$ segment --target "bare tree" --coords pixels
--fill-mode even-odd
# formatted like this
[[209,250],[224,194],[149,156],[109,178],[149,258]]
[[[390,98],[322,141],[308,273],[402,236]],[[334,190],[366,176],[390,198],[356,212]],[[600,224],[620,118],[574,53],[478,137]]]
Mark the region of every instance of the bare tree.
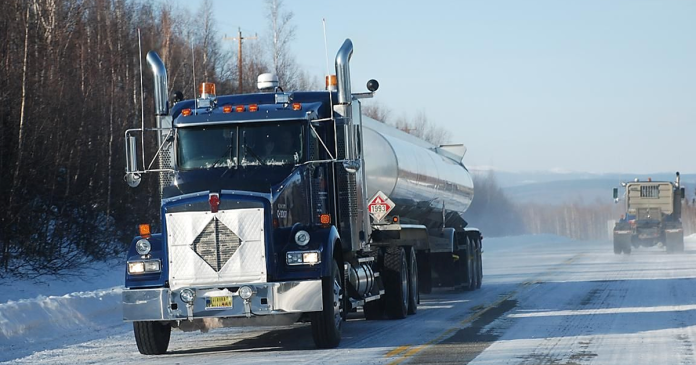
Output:
[[445,144],[445,143],[449,142],[449,131],[439,126],[435,125],[429,121],[426,114],[422,111],[415,114],[411,119],[407,119],[404,117],[400,117],[394,124],[395,127],[399,129],[429,142],[435,145]]
[[287,90],[295,90],[299,89],[298,76],[299,72],[294,58],[290,52],[290,43],[294,40],[296,27],[291,22],[294,16],[293,11],[283,11],[283,0],[266,0],[269,20],[270,42],[273,70],[278,77],[280,85]]
[[373,102],[375,103],[366,104],[362,106],[362,114],[383,123],[388,123],[391,112],[388,108],[384,106],[377,102]]

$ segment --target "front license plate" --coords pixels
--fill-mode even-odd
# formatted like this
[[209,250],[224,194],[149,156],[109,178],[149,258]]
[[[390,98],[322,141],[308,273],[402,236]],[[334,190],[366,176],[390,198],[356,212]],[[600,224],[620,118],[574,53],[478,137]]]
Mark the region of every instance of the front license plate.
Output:
[[219,297],[207,297],[206,300],[206,309],[232,308],[232,297],[228,296],[221,296]]

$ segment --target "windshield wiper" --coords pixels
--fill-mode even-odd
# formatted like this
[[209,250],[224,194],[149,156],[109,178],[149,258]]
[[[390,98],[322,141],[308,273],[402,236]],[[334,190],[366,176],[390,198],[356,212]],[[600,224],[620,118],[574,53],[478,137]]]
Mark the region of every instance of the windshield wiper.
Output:
[[[229,146],[226,150],[213,164],[211,167],[212,168],[216,168],[218,164],[219,163],[224,159],[228,157],[234,146],[231,142]],[[230,168],[229,164],[227,165],[228,169]]]
[[253,157],[261,164],[265,166],[266,164],[261,157],[258,156],[251,147],[245,144],[244,143],[243,147],[247,153],[248,153]]

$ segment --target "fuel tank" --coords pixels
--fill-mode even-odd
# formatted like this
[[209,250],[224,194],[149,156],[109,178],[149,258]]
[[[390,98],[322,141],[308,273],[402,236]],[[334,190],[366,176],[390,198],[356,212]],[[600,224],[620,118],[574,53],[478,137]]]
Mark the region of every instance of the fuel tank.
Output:
[[390,214],[412,219],[424,224],[442,222],[443,209],[450,216],[455,212],[458,217],[467,210],[473,198],[474,190],[471,175],[459,158],[450,154],[438,153],[437,147],[421,139],[363,115],[363,145],[365,164],[365,182],[369,199],[378,191],[383,191],[395,204],[395,208]]

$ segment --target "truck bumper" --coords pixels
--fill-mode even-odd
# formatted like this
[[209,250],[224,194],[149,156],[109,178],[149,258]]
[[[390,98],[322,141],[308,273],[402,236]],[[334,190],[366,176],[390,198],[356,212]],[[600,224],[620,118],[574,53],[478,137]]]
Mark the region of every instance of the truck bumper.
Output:
[[[182,288],[173,291],[167,288],[139,289],[124,289],[122,293],[123,309],[123,321],[151,321],[188,320],[204,318],[244,317],[263,316],[278,314],[313,312],[322,311],[322,289],[321,280],[308,280],[291,282],[246,284],[235,286],[234,290],[213,288],[192,288],[196,294],[192,304],[188,304],[181,299],[180,295]],[[229,306],[211,308],[210,303],[213,297],[230,297]],[[247,300],[242,299],[238,294],[238,287],[249,286],[254,294]]]

